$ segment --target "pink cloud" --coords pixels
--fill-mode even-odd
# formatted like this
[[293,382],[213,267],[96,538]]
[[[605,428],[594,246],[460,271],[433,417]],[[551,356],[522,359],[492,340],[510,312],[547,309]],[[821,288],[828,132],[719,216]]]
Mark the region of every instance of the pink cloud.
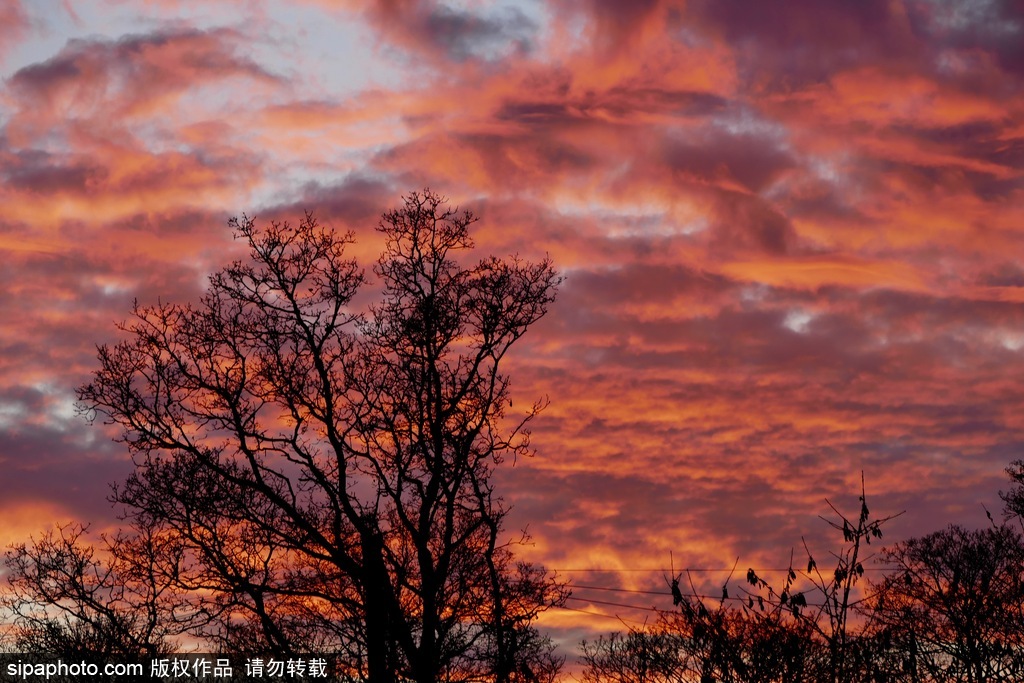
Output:
[[27,37],[30,27],[30,21],[27,13],[19,0],[0,0],[0,65],[13,48]]

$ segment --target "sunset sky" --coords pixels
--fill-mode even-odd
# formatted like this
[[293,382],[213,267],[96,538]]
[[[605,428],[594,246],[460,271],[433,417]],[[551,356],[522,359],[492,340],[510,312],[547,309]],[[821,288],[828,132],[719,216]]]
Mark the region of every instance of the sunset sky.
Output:
[[[1024,454],[1024,5],[1020,0],[690,1],[441,2],[0,0],[0,541],[4,546],[66,519],[90,520],[98,531],[116,524],[107,488],[130,470],[126,451],[75,413],[73,390],[97,367],[95,345],[113,341],[133,302],[196,300],[210,272],[243,254],[226,224],[231,215],[298,219],[307,208],[329,227],[356,232],[358,257],[368,267],[377,253],[376,219],[409,191],[427,186],[480,215],[475,238],[481,253],[551,259],[566,278],[550,314],[521,341],[509,365],[517,407],[546,394],[552,403],[534,427],[537,456],[499,474],[515,529],[528,525],[535,542],[522,553],[584,586],[665,591],[662,566],[712,569],[785,566],[802,535],[824,551],[825,498],[852,510],[863,470],[873,513],[907,513],[887,526],[886,542],[923,534],[955,521],[978,527],[1008,484],[1003,468]],[[609,614],[640,622],[654,614],[602,602],[669,608],[667,596],[577,589],[567,607],[541,620],[569,655],[582,637],[623,627]],[[694,578],[719,591],[725,573],[702,572]]]

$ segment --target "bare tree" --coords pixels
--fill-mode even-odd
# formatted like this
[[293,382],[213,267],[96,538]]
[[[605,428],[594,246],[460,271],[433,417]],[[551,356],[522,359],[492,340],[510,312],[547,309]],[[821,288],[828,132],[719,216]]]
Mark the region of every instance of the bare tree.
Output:
[[375,305],[357,311],[353,299],[367,279],[345,252],[352,238],[320,227],[309,214],[296,226],[274,223],[261,230],[249,219],[231,221],[252,255],[216,273],[199,305],[135,306],[123,343],[99,348],[100,370],[78,393],[83,408],[119,426],[137,469],[114,494],[136,525],[176,539],[182,550],[174,565],[162,568],[179,589],[203,598],[197,607],[213,617],[203,633],[227,646],[287,653],[325,647],[345,655],[350,675],[377,681],[533,680],[557,664],[549,644],[531,629],[538,612],[564,599],[564,589],[543,572],[513,560],[514,543],[503,527],[507,509],[493,488],[491,472],[503,460],[531,454],[527,424],[545,405],[538,401],[517,421],[508,422],[509,380],[499,369],[512,345],[546,312],[559,280],[548,260],[530,264],[513,257],[464,265],[473,215],[446,207],[444,198],[425,190],[407,195],[401,208],[384,214],[379,225],[386,246],[374,270],[384,297]]
[[1004,502],[1005,506],[1005,513],[1008,517],[1015,516],[1024,524],[1024,460],[1016,460],[1010,464],[1006,471],[1011,480],[1016,486],[1008,492],[1000,492],[1000,496]]
[[880,680],[874,657],[876,649],[870,616],[864,613],[865,600],[856,592],[865,572],[863,564],[871,559],[868,549],[873,539],[882,538],[882,526],[894,517],[873,518],[868,508],[862,480],[858,514],[852,519],[826,500],[835,517],[821,519],[843,536],[843,544],[830,553],[835,561],[835,570],[820,569],[806,542],[807,570],[794,568],[792,553],[789,568],[781,584],[773,585],[751,568],[745,576],[750,589],[729,595],[732,572],[723,585],[720,598],[703,597],[691,578],[688,595],[680,585],[682,574],[666,578],[675,609],[661,613],[656,628],[584,644],[587,681],[639,681],[643,679],[700,683],[808,683],[822,681],[841,683]]
[[167,577],[153,570],[173,551],[166,540],[143,534],[135,535],[130,543],[121,537],[107,539],[102,551],[85,542],[86,527],[71,523],[46,532],[40,538],[12,546],[5,556],[8,589],[0,600],[0,606],[12,615],[11,645],[15,651],[51,654],[70,659],[101,656],[133,657],[158,655],[170,651],[172,638],[203,620],[203,616],[190,609]]
[[953,525],[944,530],[900,543],[887,550],[885,560],[895,567],[876,589],[877,594],[873,608],[891,652],[893,680],[920,681],[1017,681],[1024,675],[1024,539],[1010,526],[1000,526],[974,531]]
[[[821,518],[844,537],[842,545],[829,553],[833,561],[828,569],[820,568],[805,541],[807,568],[790,566],[783,581],[773,585],[750,568],[746,580],[754,588],[741,596],[729,595],[728,579],[719,599],[703,597],[691,581],[689,595],[680,586],[681,574],[668,580],[675,610],[662,613],[655,628],[609,636],[584,645],[585,681],[678,681],[682,683],[809,683],[818,681],[892,683],[1024,681],[1024,536],[1010,523],[972,532],[956,525],[921,538],[910,539],[880,552],[888,573],[878,581],[865,580],[866,565],[873,557],[868,546],[882,537],[882,525],[896,516],[872,517],[862,483],[858,515],[849,517],[829,502],[834,518]],[[1011,515],[1018,491],[1002,494]],[[1019,461],[1008,470],[1015,481],[1021,482]]]
[[682,634],[659,628],[645,628],[630,628],[626,633],[615,633],[599,637],[596,641],[582,642],[582,660],[585,666],[581,676],[582,683],[682,683],[686,680],[682,652]]
[[[856,593],[865,573],[865,566],[875,556],[868,552],[873,539],[882,539],[882,526],[901,514],[878,518],[872,516],[868,506],[862,473],[858,514],[854,517],[848,516],[826,499],[827,504],[834,514],[832,518],[821,517],[831,528],[842,534],[843,544],[836,550],[830,552],[835,564],[834,569],[820,567],[805,539],[803,543],[807,559],[806,569],[793,567],[792,559],[782,586],[773,587],[752,569],[748,570],[747,581],[756,588],[767,592],[767,597],[757,599],[779,610],[784,610],[809,627],[822,644],[825,655],[825,663],[819,679],[836,683],[873,680],[875,674],[873,652],[875,647],[870,614],[866,609],[866,598]],[[798,589],[798,574],[806,587]],[[753,607],[753,595],[749,606]]]
[[738,606],[735,600],[720,600],[716,606],[703,597],[685,597],[678,603],[679,611],[662,612],[656,625],[612,634],[582,644],[584,668],[582,676],[583,683],[600,683],[606,681],[617,683],[808,683],[821,680],[820,664],[823,660],[814,633],[805,622],[789,618],[788,612],[768,608],[763,612]]
[[817,634],[808,621],[795,617],[790,605],[761,598],[729,596],[728,582],[723,586],[721,598],[717,600],[700,596],[691,581],[692,595],[673,597],[679,610],[662,614],[660,628],[678,636],[678,657],[683,680],[704,683],[715,681],[734,683],[808,683],[822,679],[821,664],[823,659]]

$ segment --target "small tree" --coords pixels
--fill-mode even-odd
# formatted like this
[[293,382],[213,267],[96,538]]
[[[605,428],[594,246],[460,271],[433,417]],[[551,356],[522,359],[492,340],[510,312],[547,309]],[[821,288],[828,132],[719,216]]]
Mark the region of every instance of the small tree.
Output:
[[174,608],[181,605],[171,581],[153,568],[162,563],[169,549],[164,540],[142,534],[135,536],[131,544],[122,538],[107,539],[104,557],[82,539],[87,530],[81,525],[70,524],[48,531],[36,540],[12,546],[5,558],[8,588],[0,602],[0,607],[13,614],[11,646],[18,652],[46,653],[69,659],[102,656],[129,657],[158,655],[170,651],[170,639],[203,618],[187,608],[180,613]]
[[[831,554],[835,564],[834,569],[822,569],[804,539],[803,544],[807,559],[806,569],[798,574],[810,584],[807,588],[797,589],[798,570],[791,565],[781,587],[773,587],[752,569],[748,570],[747,581],[756,588],[767,592],[767,598],[756,597],[762,603],[787,612],[810,628],[823,645],[824,663],[818,679],[832,683],[847,683],[874,680],[874,646],[869,615],[864,611],[865,600],[854,593],[864,576],[865,566],[872,558],[867,546],[883,536],[882,526],[898,515],[873,518],[867,506],[863,475],[858,514],[854,517],[847,516],[830,502],[826,501],[835,516],[821,519],[843,536],[843,544]],[[855,624],[858,614],[867,617]],[[753,608],[755,597],[751,596],[749,605]]]
[[683,683],[685,674],[682,658],[682,635],[663,629],[631,628],[626,633],[613,633],[607,636],[601,636],[595,641],[582,643],[582,660],[585,666],[581,676],[582,683]]
[[381,302],[360,312],[353,304],[365,276],[344,251],[352,238],[323,228],[309,215],[296,226],[274,223],[261,231],[250,219],[232,220],[237,235],[249,244],[251,260],[234,264],[211,277],[209,290],[198,305],[135,306],[125,342],[99,349],[100,368],[78,396],[85,409],[118,425],[137,469],[114,494],[136,525],[176,539],[182,551],[165,573],[196,599],[195,609],[215,616],[203,633],[225,646],[288,653],[318,647],[344,653],[352,675],[377,681],[518,680],[552,669],[555,659],[530,624],[540,611],[563,600],[565,591],[542,572],[514,560],[504,526],[507,509],[492,487],[492,470],[505,459],[531,454],[527,424],[544,406],[539,401],[516,423],[508,425],[509,380],[499,369],[512,346],[547,310],[559,280],[549,263],[489,258],[467,267],[460,260],[473,245],[468,232],[474,216],[446,207],[444,198],[425,190],[408,195],[401,208],[384,214],[378,227],[386,246],[374,270],[384,293]]
[[723,600],[716,606],[708,606],[704,598],[689,598],[682,601],[680,611],[664,614],[662,623],[664,630],[677,635],[681,680],[696,683],[720,682],[737,683],[765,683],[779,681],[786,683],[803,683],[817,680],[813,666],[815,645],[811,632],[801,623],[787,618],[786,613],[773,609],[762,612],[740,606],[729,600]]
[[608,681],[620,683],[810,683],[820,680],[819,670],[815,668],[819,659],[813,632],[804,622],[787,618],[788,612],[766,608],[766,612],[738,607],[734,601],[725,599],[710,607],[704,597],[686,596],[678,600],[679,611],[662,612],[655,626],[613,634],[582,644],[584,668],[582,678],[585,683]]
[[[867,506],[862,477],[858,516],[852,519],[826,500],[836,517],[821,519],[843,535],[843,544],[831,554],[836,563],[833,571],[820,569],[806,542],[807,571],[794,569],[791,553],[790,566],[782,583],[774,586],[750,568],[745,577],[753,592],[729,596],[730,573],[718,599],[704,598],[690,580],[690,594],[685,596],[680,585],[681,574],[667,579],[676,610],[661,613],[656,631],[631,634],[629,638],[618,636],[584,644],[588,680],[639,680],[636,671],[652,672],[656,679],[700,683],[819,683],[848,683],[879,680],[874,656],[876,650],[870,617],[864,614],[865,601],[857,593],[872,540],[882,538],[882,526],[894,517],[873,518]],[[665,634],[666,641],[654,641],[652,633]],[[664,642],[664,652],[649,645]]]

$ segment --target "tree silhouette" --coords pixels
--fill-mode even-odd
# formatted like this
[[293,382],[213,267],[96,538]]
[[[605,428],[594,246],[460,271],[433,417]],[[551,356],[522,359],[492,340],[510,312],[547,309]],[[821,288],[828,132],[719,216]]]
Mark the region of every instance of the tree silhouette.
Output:
[[706,683],[717,682],[740,683],[811,683],[823,679],[825,658],[811,628],[804,622],[790,618],[785,611],[766,608],[765,612],[736,607],[725,600],[711,606],[702,597],[685,597],[678,605],[679,611],[663,612],[655,625],[600,637],[596,640],[582,643],[584,669],[581,676],[584,683]]
[[82,540],[87,528],[77,524],[69,524],[47,532],[33,542],[13,545],[6,558],[8,590],[0,601],[0,605],[12,615],[13,649],[19,652],[46,653],[71,660],[101,656],[130,657],[159,655],[171,651],[170,638],[183,632],[196,614],[189,612],[189,617],[174,614],[175,590],[166,579],[150,571],[167,549],[161,540],[142,534],[135,536],[130,544],[120,537],[111,539],[106,549],[106,558]]
[[680,605],[680,611],[665,613],[661,625],[662,629],[677,636],[679,645],[680,680],[707,683],[720,681],[732,683],[765,683],[777,681],[799,683],[822,680],[815,666],[820,659],[812,631],[806,624],[790,618],[785,610],[767,608],[764,612],[723,599],[716,605],[709,605],[706,598],[686,598]]
[[[778,611],[787,612],[808,628],[821,645],[820,649],[824,657],[823,670],[816,680],[840,683],[873,680],[874,643],[871,628],[871,616],[865,613],[865,599],[856,595],[857,588],[864,576],[867,563],[875,557],[868,551],[873,539],[882,539],[882,526],[901,514],[874,518],[869,510],[862,472],[857,516],[848,516],[826,499],[834,518],[820,517],[834,530],[842,534],[843,544],[829,553],[835,564],[834,568],[822,568],[818,563],[805,539],[803,543],[807,561],[806,568],[794,568],[792,561],[782,586],[773,587],[752,569],[748,570],[747,581],[756,588],[767,592],[767,597],[758,599]],[[809,586],[798,590],[798,573]],[[808,602],[807,594],[812,594],[817,602]],[[753,600],[748,607],[753,610]]]
[[1010,491],[1004,492],[1000,492],[1000,496],[1004,502],[1005,515],[1010,516],[1017,516],[1024,524],[1024,460],[1015,460],[1006,470],[1006,472],[1015,486]]
[[[684,594],[677,575],[668,581],[675,610],[662,612],[655,627],[608,636],[583,645],[586,682],[677,681],[681,683],[809,683],[817,681],[891,683],[1018,681],[1024,679],[1024,538],[1014,525],[992,523],[991,529],[969,530],[957,525],[883,549],[876,559],[867,548],[882,536],[882,526],[896,516],[874,517],[868,509],[862,481],[858,515],[847,516],[829,502],[834,518],[821,518],[844,537],[842,545],[830,552],[830,568],[821,568],[805,542],[807,566],[794,567],[792,560],[783,582],[773,585],[749,568],[746,579],[753,588],[741,597],[729,597],[728,580],[719,600],[702,597],[691,581],[691,594]],[[1010,517],[1020,496],[1022,465],[1018,460],[1007,470],[1018,489],[1002,495]],[[866,563],[880,559],[887,573],[877,581],[865,580]]]
[[662,629],[632,628],[625,633],[613,633],[607,636],[601,636],[594,642],[582,642],[582,660],[585,667],[581,674],[582,683],[599,683],[607,681],[617,683],[672,683],[683,681],[682,634]]
[[427,190],[406,196],[402,207],[384,214],[378,227],[384,239],[384,251],[373,270],[383,295],[378,303],[357,311],[356,296],[368,279],[345,251],[352,238],[321,227],[309,213],[297,226],[276,223],[259,230],[251,219],[231,220],[237,236],[247,241],[251,256],[216,273],[199,305],[135,306],[122,343],[99,348],[100,369],[77,394],[84,409],[118,426],[135,462],[135,471],[113,494],[136,526],[177,543],[179,552],[156,570],[192,599],[192,612],[209,618],[201,632],[224,647],[286,653],[320,649],[341,653],[350,676],[379,681],[533,680],[551,676],[558,666],[551,647],[530,625],[540,611],[565,599],[565,588],[534,567],[515,561],[504,521],[508,510],[493,488],[492,472],[503,460],[531,454],[527,424],[545,405],[538,401],[517,421],[509,422],[509,380],[499,369],[511,347],[547,310],[559,281],[550,263],[491,258],[464,266],[473,214],[448,208],[443,198]]
[[871,616],[864,612],[867,602],[858,593],[872,540],[882,538],[882,526],[895,516],[873,517],[868,507],[862,479],[857,516],[848,516],[826,500],[835,517],[821,519],[842,535],[842,544],[828,553],[835,562],[834,569],[820,568],[805,541],[807,568],[790,565],[782,583],[773,585],[751,568],[746,573],[747,590],[729,595],[732,573],[723,585],[720,599],[705,598],[690,580],[690,593],[684,596],[679,574],[668,580],[675,610],[662,612],[655,628],[631,632],[628,637],[614,635],[583,645],[587,667],[583,675],[586,681],[678,681],[682,683],[815,683],[819,682],[844,683],[880,680],[875,660],[877,649]]
[[1016,681],[1024,675],[1024,539],[1009,525],[973,531],[953,524],[944,530],[902,542],[887,550],[884,559],[895,567],[878,587],[873,609],[889,648],[893,680],[920,681]]

